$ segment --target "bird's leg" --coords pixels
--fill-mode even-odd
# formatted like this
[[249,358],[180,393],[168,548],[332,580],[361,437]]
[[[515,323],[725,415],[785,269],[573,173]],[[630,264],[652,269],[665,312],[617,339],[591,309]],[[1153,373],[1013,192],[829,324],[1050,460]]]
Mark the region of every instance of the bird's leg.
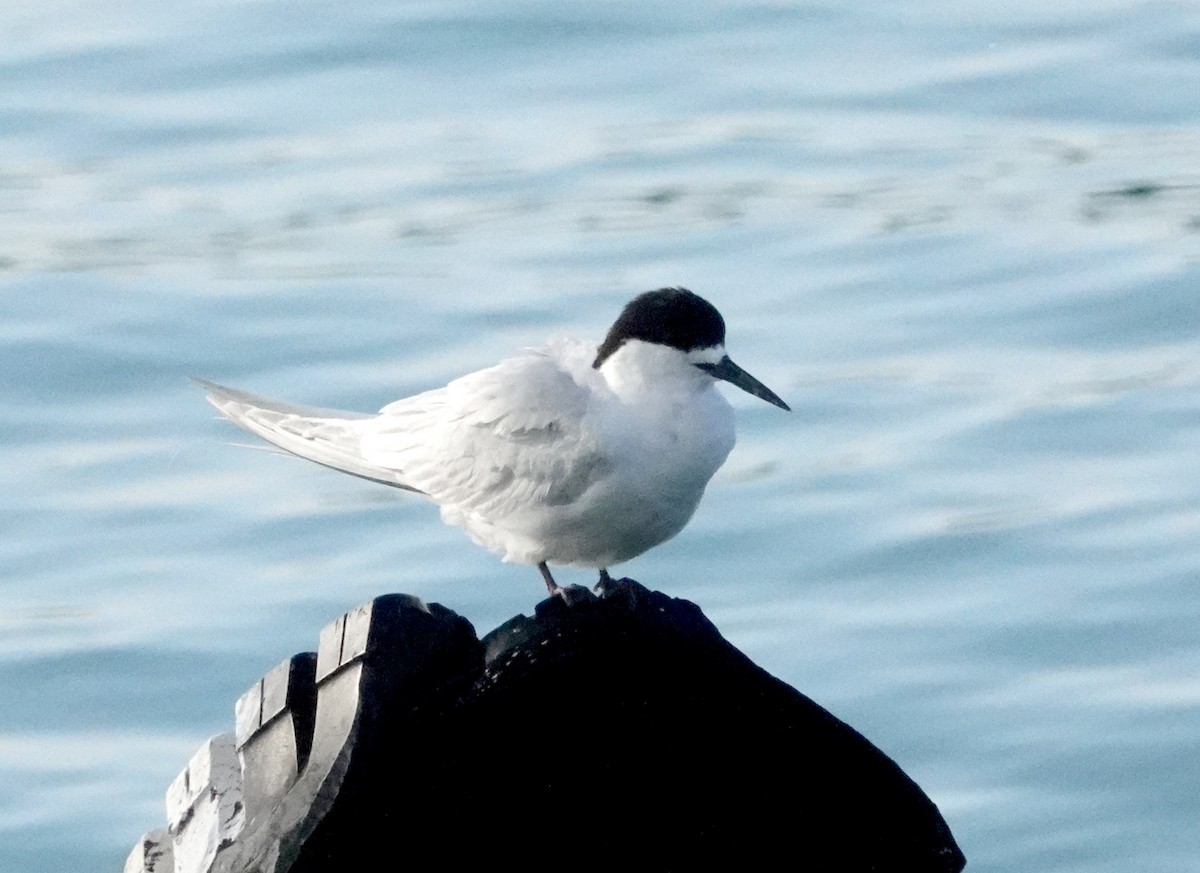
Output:
[[601,567],[599,570],[599,583],[602,585],[607,585],[612,583],[612,579],[607,570],[607,568]]
[[544,580],[550,595],[555,595],[561,589],[551,574],[546,562],[539,562],[537,566]]

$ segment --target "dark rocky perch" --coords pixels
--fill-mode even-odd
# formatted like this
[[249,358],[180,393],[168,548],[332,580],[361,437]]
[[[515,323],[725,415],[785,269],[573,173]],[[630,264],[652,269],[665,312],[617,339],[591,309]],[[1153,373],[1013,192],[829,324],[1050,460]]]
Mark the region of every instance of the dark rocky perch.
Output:
[[384,595],[346,614],[322,631],[318,655],[298,655],[264,677],[237,702],[237,734],[209,740],[168,791],[168,828],[142,837],[125,871],[260,873],[511,866],[524,870],[601,868],[619,864],[635,870],[691,870],[724,867],[848,871],[961,871],[965,861],[937,808],[895,764],[853,729],[754,664],[724,640],[696,606],[623,579],[591,594],[575,587],[571,605],[556,597],[539,604],[534,617],[517,617],[478,641],[471,624],[448,609],[403,595]]

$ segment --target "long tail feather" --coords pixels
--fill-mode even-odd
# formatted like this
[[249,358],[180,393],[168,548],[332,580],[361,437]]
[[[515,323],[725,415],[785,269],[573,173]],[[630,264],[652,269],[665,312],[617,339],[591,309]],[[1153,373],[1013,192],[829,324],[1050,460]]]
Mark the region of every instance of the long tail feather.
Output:
[[205,391],[207,401],[229,420],[289,453],[368,480],[416,492],[423,493],[403,482],[401,471],[370,464],[358,453],[363,422],[376,417],[368,414],[304,406],[277,401],[203,379],[194,379]]

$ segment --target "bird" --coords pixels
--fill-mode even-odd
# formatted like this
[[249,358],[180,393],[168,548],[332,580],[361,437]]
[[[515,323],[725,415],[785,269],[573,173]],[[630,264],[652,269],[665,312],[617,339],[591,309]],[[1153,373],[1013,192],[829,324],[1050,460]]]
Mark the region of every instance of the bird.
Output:
[[453,380],[441,387],[391,402],[374,414],[309,407],[273,400],[203,379],[195,380],[221,415],[282,450],[357,477],[425,495],[439,507],[443,522],[461,527],[475,541],[508,561],[537,567],[551,596],[563,593],[549,565],[598,569],[601,583],[612,581],[607,571],[676,536],[691,519],[712,476],[721,467],[735,444],[734,410],[715,386],[722,380],[787,412],[791,408],[776,394],[730,359],[725,347],[725,321],[714,305],[688,289],[673,287],[640,293],[626,304],[600,344],[562,338]]

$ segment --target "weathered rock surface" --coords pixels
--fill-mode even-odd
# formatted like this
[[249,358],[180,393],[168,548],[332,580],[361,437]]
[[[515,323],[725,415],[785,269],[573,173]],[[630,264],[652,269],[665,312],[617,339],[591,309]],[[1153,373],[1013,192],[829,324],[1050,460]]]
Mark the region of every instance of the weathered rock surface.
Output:
[[[318,871],[458,868],[500,864],[530,870],[626,866],[632,869],[687,870],[722,867],[849,871],[959,871],[965,862],[937,808],[895,764],[859,734],[794,689],[763,671],[723,639],[696,606],[622,579],[591,593],[581,589],[540,603],[534,616],[514,618],[479,641],[469,622],[443,607],[403,595],[385,595],[351,611],[321,631],[319,652],[289,659],[258,682],[238,701],[236,743],[242,772],[223,766],[204,769],[205,778],[230,781],[199,791],[182,775],[173,790],[174,873],[314,873]],[[170,869],[142,840],[131,855],[125,871]],[[197,810],[190,816],[181,804],[194,795]]]

